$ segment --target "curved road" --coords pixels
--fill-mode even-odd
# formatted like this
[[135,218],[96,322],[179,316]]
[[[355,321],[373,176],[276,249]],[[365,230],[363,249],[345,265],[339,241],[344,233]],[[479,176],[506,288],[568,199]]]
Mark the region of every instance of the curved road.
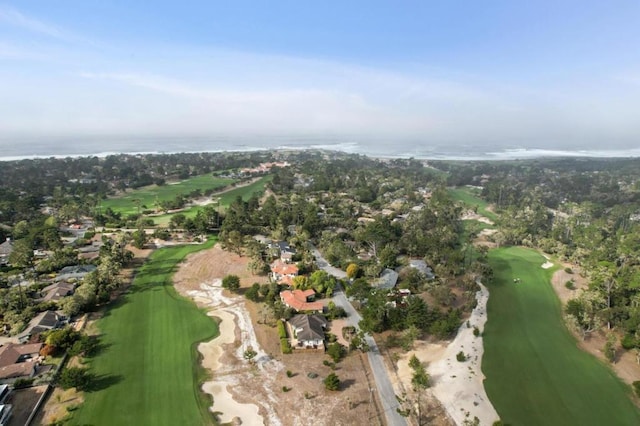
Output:
[[[382,408],[385,416],[387,425],[392,426],[407,426],[406,419],[398,414],[397,409],[399,405],[386,368],[384,364],[383,357],[374,339],[370,335],[366,335],[365,339],[370,349],[367,353],[370,365],[372,370],[376,385],[376,389],[382,404]],[[361,319],[360,315],[348,300],[342,288],[338,287],[337,291],[334,292],[333,300],[336,306],[341,306],[347,314],[346,324],[357,327]],[[346,273],[340,269],[331,266],[314,246],[310,244],[311,251],[315,257],[318,267],[337,278],[342,279],[346,279]]]

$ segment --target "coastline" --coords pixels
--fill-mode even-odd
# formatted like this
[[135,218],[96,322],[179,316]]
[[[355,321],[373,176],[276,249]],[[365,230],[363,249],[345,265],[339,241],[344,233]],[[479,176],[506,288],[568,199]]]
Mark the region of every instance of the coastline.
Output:
[[[496,161],[529,160],[541,158],[640,158],[640,148],[618,149],[589,149],[563,150],[532,147],[526,148],[503,146],[485,146],[480,149],[461,156],[460,152],[466,152],[469,146],[460,145],[458,151],[447,145],[426,146],[415,149],[416,145],[405,140],[399,140],[392,146],[407,144],[406,148],[393,152],[373,151],[367,148],[371,142],[381,142],[387,146],[394,141],[366,140],[355,142],[351,139],[338,142],[329,138],[319,138],[312,143],[305,144],[305,137],[288,136],[284,137],[272,136],[270,142],[253,145],[249,144],[264,139],[256,135],[253,142],[247,141],[245,137],[226,137],[214,136],[193,138],[134,136],[126,138],[102,138],[98,141],[93,137],[77,138],[77,142],[102,142],[106,148],[121,145],[121,149],[103,150],[99,148],[82,152],[63,152],[53,149],[59,141],[35,141],[31,138],[3,139],[11,142],[10,155],[0,156],[0,162],[5,162],[25,160],[95,157],[102,158],[114,155],[162,155],[216,153],[228,152],[233,153],[283,151],[295,152],[314,151],[340,152],[346,154],[357,154],[380,160],[405,159],[414,159],[424,161]],[[16,140],[26,141],[25,146],[37,145],[38,149],[23,153],[13,152]],[[52,143],[51,150],[44,147],[48,142]],[[157,149],[164,142],[166,149]],[[74,146],[87,147],[86,143]],[[66,142],[63,146],[67,148],[70,144]]]

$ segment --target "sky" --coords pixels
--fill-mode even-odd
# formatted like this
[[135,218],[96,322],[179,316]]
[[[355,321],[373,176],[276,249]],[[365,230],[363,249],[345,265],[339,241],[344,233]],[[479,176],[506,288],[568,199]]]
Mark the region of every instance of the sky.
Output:
[[272,1],[125,1],[30,0],[0,3],[0,143],[7,144],[26,138],[49,139],[86,136],[341,135],[364,141],[412,140],[420,144],[491,144],[528,148],[640,148],[640,2],[626,0],[607,2],[587,0],[485,1]]

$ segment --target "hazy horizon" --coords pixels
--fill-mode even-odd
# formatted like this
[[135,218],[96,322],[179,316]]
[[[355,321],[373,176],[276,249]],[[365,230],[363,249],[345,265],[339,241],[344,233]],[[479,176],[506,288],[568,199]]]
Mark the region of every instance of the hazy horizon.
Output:
[[110,151],[113,141],[143,139],[238,140],[299,139],[310,137],[324,141],[353,142],[374,152],[400,147],[419,152],[445,147],[558,150],[632,150],[640,148],[640,52],[632,46],[640,37],[640,3],[625,0],[614,7],[598,2],[537,2],[527,5],[504,1],[475,3],[405,2],[327,2],[311,5],[243,1],[230,4],[156,2],[151,7],[140,4],[91,4],[74,0],[62,6],[43,1],[0,4],[0,146],[5,152],[17,144],[36,144],[47,152],[64,144],[104,144],[92,152]]

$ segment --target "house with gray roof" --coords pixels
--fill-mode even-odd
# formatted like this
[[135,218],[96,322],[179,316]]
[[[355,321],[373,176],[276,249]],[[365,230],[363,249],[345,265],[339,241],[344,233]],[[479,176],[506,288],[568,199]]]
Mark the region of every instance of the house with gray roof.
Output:
[[421,259],[411,259],[409,262],[409,266],[418,270],[427,280],[431,280],[435,278],[435,275],[431,267],[429,267],[425,261]]
[[74,279],[78,280],[82,278],[91,272],[95,271],[98,268],[94,265],[75,265],[73,266],[68,266],[61,269],[55,279],[55,281],[66,281]]
[[17,337],[21,343],[27,342],[33,336],[52,329],[58,328],[63,324],[64,316],[55,311],[45,311],[40,313],[30,321],[27,327]]
[[306,349],[324,349],[324,331],[329,323],[321,314],[315,314],[309,315],[299,314],[294,316],[287,322],[289,326],[292,339],[292,346],[295,350],[297,348]]
[[396,271],[386,268],[382,273],[378,279],[374,281],[374,286],[379,289],[391,289],[395,287],[397,283],[399,275]]
[[4,265],[8,264],[8,260],[13,250],[13,243],[10,238],[7,238],[6,241],[1,244],[0,245],[0,265]]

